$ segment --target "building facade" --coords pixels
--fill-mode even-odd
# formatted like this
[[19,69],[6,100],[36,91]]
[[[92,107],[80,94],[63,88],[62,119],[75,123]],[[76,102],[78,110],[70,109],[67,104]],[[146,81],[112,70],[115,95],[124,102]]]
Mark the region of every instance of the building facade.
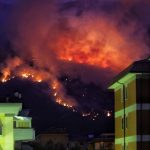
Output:
[[20,103],[0,103],[0,150],[14,150],[15,148],[15,144],[22,141],[27,141],[34,140],[35,134],[35,133],[31,126],[31,118],[27,117],[18,116],[19,113],[22,109],[22,104]]
[[93,150],[114,150],[114,134],[108,133],[104,133],[106,134],[101,134],[99,138],[95,138],[90,142],[91,146],[92,144]]
[[68,149],[67,148],[69,141],[68,133],[63,129],[61,128],[52,128],[54,127],[50,128],[45,131],[37,136],[35,141],[41,145],[43,147],[47,147],[45,146],[49,144],[53,145],[54,148],[56,146],[57,148],[57,145],[61,145],[64,149]]
[[109,87],[109,89],[113,89],[114,90],[115,108],[115,150],[149,150],[150,148],[150,59],[145,59],[147,60],[143,60],[135,62],[117,76],[114,81],[113,81]]

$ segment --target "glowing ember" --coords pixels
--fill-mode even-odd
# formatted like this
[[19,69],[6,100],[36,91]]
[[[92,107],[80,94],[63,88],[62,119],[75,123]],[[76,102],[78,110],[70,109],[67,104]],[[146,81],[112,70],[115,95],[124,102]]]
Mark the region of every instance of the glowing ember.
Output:
[[111,112],[109,110],[107,113],[107,117],[111,117]]
[[55,98],[57,95],[56,91],[54,94]]
[[90,116],[92,114],[90,113],[82,113],[82,116],[85,117]]
[[76,104],[74,103],[73,105],[72,101],[63,95],[64,91],[63,93],[63,88],[61,84],[58,80],[55,79],[52,83],[53,95],[56,100],[57,103],[65,107],[69,108],[73,108]]
[[43,81],[40,79],[36,81],[39,82],[39,83]]
[[3,78],[2,80],[3,84],[5,82],[7,82],[7,80]]
[[58,84],[55,80],[52,84],[52,86],[53,90],[57,89],[58,85]]
[[23,73],[22,76],[23,78],[27,78],[31,75],[24,73]]
[[3,75],[1,79],[1,83],[2,81],[3,83],[8,81],[10,78],[10,72],[9,68],[6,68],[2,70]]

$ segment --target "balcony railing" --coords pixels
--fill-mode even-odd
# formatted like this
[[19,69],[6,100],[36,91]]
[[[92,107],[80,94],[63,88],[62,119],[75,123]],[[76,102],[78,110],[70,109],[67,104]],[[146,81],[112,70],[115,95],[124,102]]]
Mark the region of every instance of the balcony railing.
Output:
[[34,140],[35,138],[35,133],[34,129],[32,129],[31,123],[31,119],[32,118],[28,117],[15,116],[14,119],[14,137],[15,141],[23,140],[26,141]]
[[23,141],[21,140],[26,141],[31,141],[35,139],[35,133],[34,129],[30,128],[25,128],[23,129],[19,128],[15,128],[14,131],[14,140],[17,141]]
[[14,128],[31,128],[31,118],[29,117],[25,117],[15,116],[14,119]]

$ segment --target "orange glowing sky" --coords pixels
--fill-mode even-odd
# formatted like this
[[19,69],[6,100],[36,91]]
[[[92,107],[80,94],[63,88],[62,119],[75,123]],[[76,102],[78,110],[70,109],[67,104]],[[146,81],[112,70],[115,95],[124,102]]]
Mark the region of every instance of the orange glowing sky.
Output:
[[[91,1],[78,1],[70,8],[68,8],[68,3],[61,11],[60,6],[62,7],[66,4],[57,4],[55,0],[51,0],[40,1],[42,0],[32,1],[23,0],[15,4],[9,14],[8,20],[2,29],[11,44],[15,57],[10,57],[9,54],[7,59],[0,67],[2,74],[1,81],[4,83],[15,77],[20,77],[24,79],[29,79],[35,82],[46,82],[52,90],[51,93],[55,101],[56,102],[63,106],[71,109],[79,104],[73,98],[68,96],[63,85],[59,82],[59,77],[63,76],[68,71],[69,72],[68,76],[71,76],[72,68],[78,66],[76,67],[84,66],[83,68],[75,71],[78,72],[78,76],[82,78],[82,73],[84,79],[86,78],[92,82],[93,75],[90,79],[87,74],[96,74],[97,68],[100,72],[97,77],[98,81],[106,80],[105,77],[109,73],[106,71],[110,71],[109,79],[122,70],[134,61],[142,59],[149,54],[149,48],[145,40],[146,31],[144,24],[139,24],[138,15],[143,19],[146,11],[142,13],[136,12],[137,16],[135,17],[130,9],[136,2],[123,1],[123,4],[117,5],[116,9],[110,15],[110,10],[105,12],[100,9],[105,0],[99,3],[99,8],[95,10],[96,6],[95,3],[93,8],[90,8]],[[94,68],[94,72],[90,70],[83,72],[88,68]],[[84,8],[78,16],[76,12],[80,11],[81,8]],[[101,84],[97,81],[93,83]],[[85,114],[82,116],[87,116],[90,114]],[[29,62],[33,62],[31,66]],[[75,10],[74,14],[72,10]],[[110,116],[109,112],[107,116]],[[143,28],[141,32],[141,27]]]
[[[130,39],[130,37],[126,36],[130,31],[134,30],[134,23],[124,34],[124,31],[119,30],[114,23],[109,22],[109,20],[103,18],[99,19],[95,18],[94,21],[87,20],[87,18],[83,18],[83,22],[82,20],[79,24],[79,20],[73,19],[70,22],[71,26],[73,26],[73,31],[68,32],[64,32],[58,36],[57,35],[57,40],[55,41],[55,45],[54,49],[57,55],[58,59],[81,64],[85,64],[98,67],[101,68],[108,68],[114,71],[114,72],[118,72],[125,68],[126,67],[135,60],[139,59],[141,57],[142,53],[147,51],[145,47],[136,39]],[[50,45],[51,47],[51,42]]]

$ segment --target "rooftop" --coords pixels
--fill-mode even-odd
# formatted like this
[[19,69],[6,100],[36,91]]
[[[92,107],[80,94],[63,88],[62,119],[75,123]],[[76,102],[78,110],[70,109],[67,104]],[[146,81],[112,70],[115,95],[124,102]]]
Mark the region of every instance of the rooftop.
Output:
[[22,107],[22,104],[20,103],[0,103],[0,115],[2,113],[3,114],[7,114],[18,115],[19,111],[21,111]]
[[41,134],[68,134],[66,130],[63,128],[58,128],[53,127],[49,128],[42,132]]
[[150,57],[146,59],[133,62],[131,65],[118,74],[110,84],[109,87],[115,83],[123,77],[130,73],[130,74],[141,73],[150,73]]

